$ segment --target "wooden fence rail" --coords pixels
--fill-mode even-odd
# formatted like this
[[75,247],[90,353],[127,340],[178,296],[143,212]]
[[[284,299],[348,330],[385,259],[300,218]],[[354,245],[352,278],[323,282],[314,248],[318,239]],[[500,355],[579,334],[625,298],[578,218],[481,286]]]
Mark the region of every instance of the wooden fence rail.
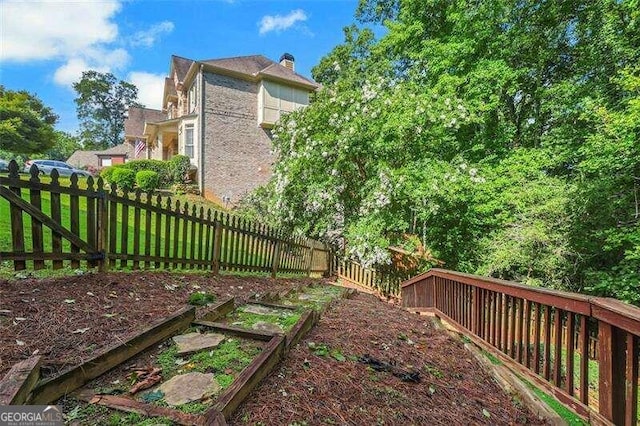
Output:
[[121,191],[114,185],[107,189],[102,179],[88,178],[82,188],[76,174],[70,177],[68,186],[62,185],[56,169],[51,174],[51,179],[41,178],[37,166],[32,166],[28,180],[19,176],[17,163],[11,161],[8,177],[0,177],[0,215],[6,217],[0,220],[0,226],[9,227],[11,234],[11,244],[0,242],[0,261],[12,261],[15,270],[45,268],[49,262],[53,269],[61,269],[67,261],[71,267],[78,268],[83,261],[90,267],[97,267],[103,270],[116,266],[136,269],[169,268],[207,269],[217,273],[221,271],[249,271],[270,273],[274,277],[278,273],[312,274],[327,273],[330,267],[330,252],[326,245],[317,241],[300,237],[288,237],[278,230],[226,213],[175,201],[170,198],[136,191],[132,193]]
[[[540,386],[545,388],[578,413],[598,423],[635,426],[638,421],[638,380],[640,321],[640,309],[612,299],[588,297],[583,295],[527,286],[521,284],[438,269],[433,269],[403,283],[401,291],[403,306],[415,311],[429,311],[441,316],[482,347],[496,354]],[[590,335],[596,335],[598,344],[598,362],[588,359]]]

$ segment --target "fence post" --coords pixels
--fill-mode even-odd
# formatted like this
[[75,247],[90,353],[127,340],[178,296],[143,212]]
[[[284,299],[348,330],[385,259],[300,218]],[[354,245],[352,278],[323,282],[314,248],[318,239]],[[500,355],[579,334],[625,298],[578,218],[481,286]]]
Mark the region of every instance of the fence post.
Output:
[[109,269],[109,263],[106,249],[108,238],[108,203],[104,186],[104,182],[102,177],[99,177],[97,181],[97,240],[96,244],[97,251],[102,254],[102,258],[98,262],[98,271],[105,271]]
[[213,274],[218,274],[220,269],[221,246],[222,238],[222,231],[221,222],[216,218],[214,228],[214,235],[213,258]]
[[599,412],[606,418],[616,424],[623,424],[625,419],[625,377],[624,379],[626,356],[625,333],[621,330],[603,321],[599,321],[598,326],[599,364]]
[[307,276],[311,276],[311,272],[312,268],[314,253],[314,246],[312,242],[308,242],[310,243],[310,251],[308,264],[307,269]]
[[272,267],[271,277],[276,278],[277,273],[280,260],[281,244],[281,240],[277,239],[276,241],[275,250],[273,258]]

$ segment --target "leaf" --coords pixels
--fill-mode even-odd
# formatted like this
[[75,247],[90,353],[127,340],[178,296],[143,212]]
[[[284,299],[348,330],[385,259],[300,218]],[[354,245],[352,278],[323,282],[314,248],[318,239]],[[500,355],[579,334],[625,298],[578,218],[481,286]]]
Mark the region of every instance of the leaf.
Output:
[[346,357],[338,350],[333,350],[335,351],[331,351],[331,356],[336,360],[340,362],[344,362],[346,359]]
[[119,314],[115,313],[107,313],[102,315],[107,318],[111,318],[116,316]]
[[71,304],[75,303],[75,299],[66,299],[65,298],[64,303]]
[[483,408],[482,412],[485,417],[490,418],[491,416],[488,410],[487,410]]
[[25,344],[25,342],[20,340],[16,340],[16,344],[19,346],[24,346]]
[[77,329],[73,331],[72,330],[72,334],[83,334],[91,328],[89,327],[85,328],[83,328]]
[[436,392],[436,388],[432,385],[430,385],[428,389],[429,393],[432,395]]

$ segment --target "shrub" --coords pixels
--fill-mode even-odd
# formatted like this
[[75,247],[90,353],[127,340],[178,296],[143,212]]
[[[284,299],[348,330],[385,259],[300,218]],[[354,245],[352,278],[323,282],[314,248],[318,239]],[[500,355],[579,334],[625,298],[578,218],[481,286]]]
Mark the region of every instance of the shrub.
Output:
[[191,166],[189,157],[184,155],[174,155],[169,161],[169,168],[173,183],[183,183],[185,180],[185,175],[186,177]]
[[141,171],[153,171],[157,173],[159,178],[159,184],[164,186],[170,184],[172,181],[172,175],[169,163],[170,162],[158,160],[149,160],[146,159],[142,160],[136,160],[130,161],[119,167],[122,167],[134,171],[134,174]]
[[139,188],[145,191],[151,191],[157,188],[159,184],[159,176],[157,172],[149,170],[143,170],[136,173],[135,178],[136,183]]
[[125,190],[133,190],[136,180],[136,175],[134,171],[126,168],[120,167],[116,167],[112,173],[111,178],[112,183],[115,183],[120,189]]
[[216,296],[212,294],[203,292],[198,292],[190,294],[188,301],[190,305],[194,305],[203,306],[216,301]]
[[110,166],[103,168],[100,172],[100,176],[105,180],[110,183],[112,183],[112,177],[113,173],[116,168],[116,166]]

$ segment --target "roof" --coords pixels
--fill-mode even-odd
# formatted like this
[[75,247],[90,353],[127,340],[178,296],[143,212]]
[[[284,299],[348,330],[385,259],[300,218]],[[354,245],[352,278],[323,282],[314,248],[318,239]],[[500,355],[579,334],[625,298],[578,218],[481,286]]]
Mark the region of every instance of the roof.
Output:
[[166,119],[166,114],[159,110],[136,107],[129,107],[128,116],[124,123],[124,127],[125,135],[130,136],[138,136],[142,137],[144,134],[144,125],[146,121],[154,122]]
[[174,82],[171,78],[167,77],[165,79],[164,90],[164,94],[163,99],[165,99],[169,96],[177,96],[176,88]]
[[67,163],[73,166],[79,167],[90,166],[98,167],[99,165],[98,156],[133,156],[133,149],[131,144],[124,143],[107,149],[98,151],[86,150],[77,150],[67,159]]
[[171,60],[171,68],[177,72],[178,78],[180,82],[184,81],[186,75],[191,65],[194,61],[190,59],[184,58],[176,55],[172,55]]
[[270,59],[262,55],[252,55],[246,56],[199,61],[202,63],[217,68],[222,69],[252,77],[268,76],[308,86],[319,87],[317,83]]

